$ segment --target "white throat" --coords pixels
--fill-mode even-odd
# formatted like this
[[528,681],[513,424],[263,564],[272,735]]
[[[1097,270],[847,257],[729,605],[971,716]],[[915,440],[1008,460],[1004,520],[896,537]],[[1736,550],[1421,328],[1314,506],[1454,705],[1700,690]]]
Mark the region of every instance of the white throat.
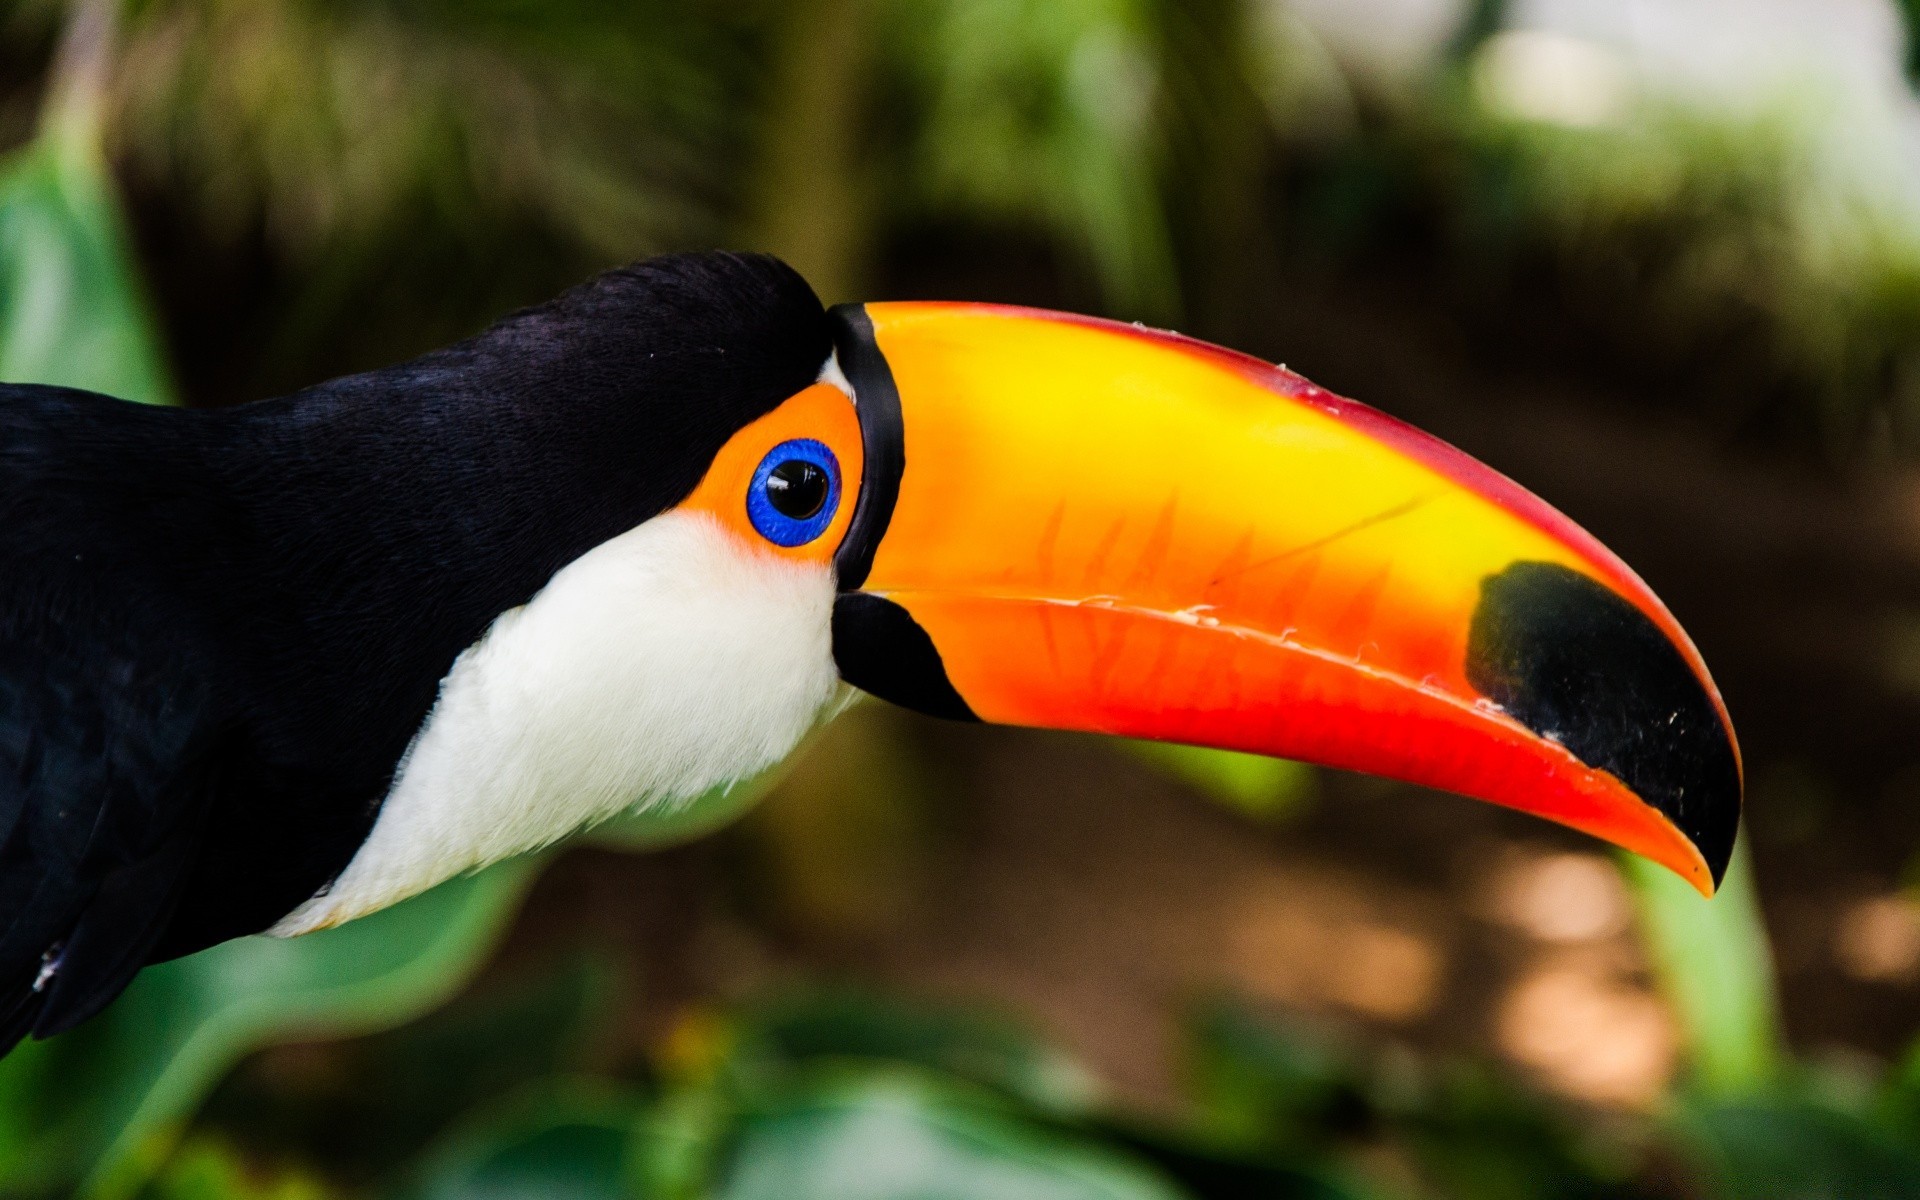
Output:
[[671,511],[593,549],[558,572],[528,604],[504,613],[454,662],[431,712],[403,758],[369,837],[329,889],[300,906],[268,931],[285,937],[330,926],[387,906],[463,872],[542,846],[630,807],[670,804],[766,768],[790,751],[836,692],[830,628],[835,589],[830,567],[788,561],[748,545],[699,513]]

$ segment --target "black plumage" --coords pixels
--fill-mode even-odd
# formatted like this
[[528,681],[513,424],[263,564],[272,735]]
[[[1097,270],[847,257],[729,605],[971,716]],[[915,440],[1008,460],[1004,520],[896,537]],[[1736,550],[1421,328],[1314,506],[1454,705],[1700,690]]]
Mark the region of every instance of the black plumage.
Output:
[[610,273],[459,344],[396,367],[333,381],[291,396],[217,412],[156,410],[72,390],[0,384],[0,1053],[26,1032],[47,1036],[87,1018],[120,991],[142,965],[266,928],[332,880],[366,837],[396,766],[454,659],[503,611],[527,601],[562,565],[685,498],[729,436],[814,380],[832,347],[827,317],[806,283],[769,257],[711,254],[665,257]]

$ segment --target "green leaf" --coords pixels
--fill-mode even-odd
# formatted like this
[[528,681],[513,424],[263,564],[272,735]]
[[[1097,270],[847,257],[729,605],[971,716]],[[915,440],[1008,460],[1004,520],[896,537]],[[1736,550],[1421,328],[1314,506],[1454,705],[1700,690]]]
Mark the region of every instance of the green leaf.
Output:
[[840,1088],[879,1080],[931,1088],[937,1099],[1016,1120],[1032,1134],[1074,1146],[1096,1146],[1167,1183],[1192,1186],[1202,1195],[1341,1200],[1360,1195],[1317,1165],[1283,1159],[1264,1143],[1249,1152],[1205,1131],[1200,1135],[1111,1115],[1101,1103],[1099,1082],[1072,1060],[1014,1024],[965,1010],[922,1007],[851,991],[813,993],[778,1001],[739,1017],[731,1031],[717,1025],[697,1032],[720,1051],[710,1061],[682,1063],[683,1073],[697,1084],[677,1090],[653,1116],[642,1164],[653,1194],[705,1198],[715,1163],[730,1163],[739,1108],[754,1119]]
[[1316,1027],[1275,1019],[1228,998],[1203,1007],[1193,1029],[1193,1075],[1202,1133],[1215,1144],[1241,1154],[1258,1154],[1303,1174],[1291,1183],[1294,1195],[1334,1195],[1361,1190],[1349,1153],[1355,1133],[1366,1130],[1403,1148],[1443,1195],[1490,1200],[1533,1200],[1614,1193],[1630,1171],[1603,1143],[1588,1144],[1575,1125],[1514,1082],[1485,1070],[1460,1065],[1438,1070],[1363,1052],[1361,1046]]
[[1627,1194],[1638,1161],[1629,1142],[1614,1141],[1506,1077],[1475,1066],[1458,1066],[1444,1072],[1418,1103],[1396,1114],[1393,1123],[1441,1194],[1488,1200],[1562,1200]]
[[147,1200],[326,1200],[330,1193],[316,1179],[297,1173],[268,1175],[223,1143],[201,1139],[182,1149],[147,1190]]
[[559,1080],[509,1102],[503,1109],[477,1118],[445,1141],[414,1173],[417,1181],[399,1194],[409,1200],[632,1200],[627,1157],[643,1113],[637,1098],[603,1084],[585,1080]]
[[138,280],[127,225],[93,130],[71,120],[51,124],[38,139],[0,164],[0,381],[40,383],[82,388],[147,403],[172,403],[172,393],[159,344]]
[[1246,1149],[1279,1150],[1292,1154],[1323,1152],[1367,1106],[1365,1071],[1349,1046],[1307,1027],[1283,1025],[1249,1010],[1244,1004],[1222,998],[1202,1006],[1191,1026],[1189,1072],[1202,1130],[1221,1143]]
[[721,1200],[997,1200],[1177,1200],[1181,1192],[1123,1154],[1034,1128],[969,1094],[904,1075],[868,1074],[829,1081],[745,1115],[710,1194]]
[[554,1077],[586,1070],[610,1040],[622,995],[623,963],[605,947],[591,947],[504,973],[490,970],[486,981],[430,1014],[394,1029],[327,1048],[324,1057],[300,1056],[326,1065],[318,1075],[286,1075],[280,1058],[251,1061],[220,1084],[194,1120],[195,1128],[216,1128],[243,1144],[274,1146],[326,1167],[336,1177],[358,1179],[388,1176],[482,1104]]
[[743,1018],[730,1069],[737,1074],[761,1075],[833,1059],[862,1059],[909,1063],[994,1090],[1036,1112],[1063,1117],[1087,1113],[1098,1095],[1098,1081],[1075,1062],[1015,1025],[972,1012],[918,1007],[856,992],[823,992],[772,1004]]
[[0,1127],[12,1127],[28,1153],[0,1165],[0,1188],[55,1187],[83,1178],[85,1195],[128,1195],[161,1161],[212,1084],[248,1051],[279,1041],[343,1036],[396,1025],[440,1004],[470,977],[509,920],[539,860],[525,857],[443,885],[397,906],[333,929],[295,939],[243,938],[144,971],[104,1014],[71,1033],[45,1043],[27,1044],[0,1062],[0,1094],[16,1106],[0,1113]]
[[1686,1116],[1685,1123],[1708,1175],[1716,1182],[1709,1192],[1726,1200],[1900,1200],[1920,1194],[1920,1154],[1867,1121],[1809,1101],[1781,1098],[1777,1100],[1701,1104]]
[[1725,880],[1712,900],[1702,898],[1689,884],[1665,868],[1636,856],[1622,855],[1622,869],[1635,894],[1642,928],[1664,991],[1676,1009],[1690,1050],[1694,1084],[1704,1093],[1725,1098],[1758,1092],[1779,1079],[1784,1056],[1771,952],[1757,900],[1748,852],[1744,840],[1737,848]]
[[1166,743],[1135,741],[1125,743],[1135,754],[1175,778],[1202,791],[1232,809],[1259,820],[1277,821],[1293,815],[1311,801],[1317,781],[1313,767],[1299,762],[1253,754]]
[[1083,1133],[1148,1164],[1176,1184],[1210,1200],[1377,1200],[1387,1194],[1364,1185],[1352,1172],[1269,1151],[1252,1152],[1221,1145],[1217,1140],[1176,1128],[1159,1127],[1119,1117],[1075,1127]]

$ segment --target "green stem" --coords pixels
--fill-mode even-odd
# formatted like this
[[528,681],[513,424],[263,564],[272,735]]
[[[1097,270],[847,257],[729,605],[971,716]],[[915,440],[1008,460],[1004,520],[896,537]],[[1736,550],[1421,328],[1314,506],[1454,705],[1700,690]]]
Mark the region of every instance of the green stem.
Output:
[[1636,896],[1641,925],[1662,988],[1677,1012],[1689,1051],[1695,1087],[1716,1098],[1749,1095],[1778,1080],[1785,1058],[1771,951],[1757,899],[1749,856],[1744,841],[1737,849],[1726,878],[1712,900],[1703,899],[1679,876],[1634,855],[1622,858],[1623,871]]

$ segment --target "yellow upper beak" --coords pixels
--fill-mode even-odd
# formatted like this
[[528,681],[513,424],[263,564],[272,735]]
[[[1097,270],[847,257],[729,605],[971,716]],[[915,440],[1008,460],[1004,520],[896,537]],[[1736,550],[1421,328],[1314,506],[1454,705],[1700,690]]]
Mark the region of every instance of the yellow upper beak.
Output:
[[1535,812],[1648,855],[1710,892],[1730,857],[1742,792],[1738,752],[1723,704],[1693,644],[1645,585],[1596,541],[1523,489],[1443,443],[1268,364],[1176,336],[1060,314],[988,306],[910,303],[836,309],[868,451],[859,507],[838,559],[843,589],[834,637],[843,674],[854,684],[924,709],[1004,723],[1095,731],[1273,754],[1404,779]]

